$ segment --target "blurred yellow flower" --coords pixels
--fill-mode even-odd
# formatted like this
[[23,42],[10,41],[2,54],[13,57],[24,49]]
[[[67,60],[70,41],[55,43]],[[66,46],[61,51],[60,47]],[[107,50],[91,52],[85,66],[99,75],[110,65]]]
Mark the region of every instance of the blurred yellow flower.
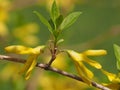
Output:
[[7,36],[8,34],[8,29],[6,25],[6,21],[8,20],[9,12],[10,4],[11,4],[9,0],[0,0],[0,39],[2,37],[3,38]]
[[63,70],[66,69],[67,66],[65,54],[63,53],[59,53],[61,54],[58,54],[56,58],[52,64],[52,66]]
[[[31,45],[32,46],[38,44],[39,40],[36,36],[35,34],[38,33],[39,26],[35,23],[30,23],[28,24],[27,24],[23,26],[17,28],[13,31],[13,35],[25,44],[27,45]],[[19,34],[18,35],[18,33],[19,33]]]
[[[0,75],[0,76],[2,80],[6,80],[6,81],[12,77],[13,78],[19,77],[19,75],[14,73],[19,71],[18,70],[20,66],[20,64],[8,63],[10,64],[8,64],[1,70]],[[8,72],[9,70],[9,74]],[[14,74],[15,74],[15,75],[14,76]]]
[[47,74],[43,72],[41,74],[41,72],[37,75],[39,75],[38,78],[38,83],[42,89],[43,90],[86,90],[88,87],[89,86],[81,82],[79,82],[75,80],[69,78],[58,76],[60,75],[55,76],[51,74],[52,75],[48,74]]
[[93,71],[91,71],[85,66],[83,62],[85,62],[94,67],[98,69],[101,69],[102,67],[99,63],[93,60],[92,60],[86,56],[98,56],[105,55],[108,53],[104,50],[88,50],[82,53],[79,53],[72,50],[67,50],[68,55],[71,57],[74,62],[76,67],[79,74],[85,83],[86,82],[88,84],[90,84],[90,80],[93,78],[94,74],[91,72]]
[[[74,7],[77,2],[77,0],[56,0],[56,1],[58,5],[59,6],[60,6],[65,13],[69,12],[69,11],[73,10]],[[44,1],[40,0],[39,0],[40,4],[42,3],[46,3],[44,4],[48,6],[47,7],[49,10],[54,0],[42,0]]]
[[29,56],[25,64],[24,63],[24,67],[21,69],[20,73],[24,73],[25,71],[25,78],[26,80],[29,79],[30,76],[32,71],[37,63],[36,59],[37,61],[37,58],[41,52],[41,50],[43,50],[45,46],[38,46],[34,48],[27,47],[20,45],[12,45],[14,46],[9,46],[4,49],[8,52],[19,54],[29,54]]
[[5,22],[8,18],[10,6],[11,4],[9,0],[0,0],[0,21]]
[[4,37],[8,35],[8,29],[6,25],[4,24],[6,23],[0,22],[0,37]]

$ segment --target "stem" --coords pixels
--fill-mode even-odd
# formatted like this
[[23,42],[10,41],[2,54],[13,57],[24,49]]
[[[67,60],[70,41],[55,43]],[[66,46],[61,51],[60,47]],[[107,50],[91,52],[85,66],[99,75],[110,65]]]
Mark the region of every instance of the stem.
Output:
[[[76,80],[80,81],[84,83],[84,82],[81,77],[78,76],[67,72],[62,70],[60,70],[56,68],[49,66],[49,68],[47,64],[39,63],[37,63],[36,66],[37,67],[44,69],[44,70],[48,70],[54,72],[55,72],[62,75]],[[9,56],[4,55],[0,55],[0,60],[5,60],[19,63],[23,63],[23,65],[26,61],[26,60],[18,58],[16,58]],[[112,90],[104,86],[93,81],[91,81],[92,86],[93,86],[102,90]],[[47,66],[47,69],[46,68]]]
[[53,43],[53,47],[50,47],[51,56],[52,56],[50,60],[47,65],[46,69],[51,66],[51,65],[56,58],[57,52],[57,48],[58,50],[56,43],[57,42],[56,37]]
[[[47,63],[47,67],[50,67],[53,62],[56,58],[56,54],[57,48],[53,48],[55,49],[51,50],[51,55],[52,53],[51,57],[52,56],[48,64]],[[47,69],[47,68],[46,67],[46,69]]]

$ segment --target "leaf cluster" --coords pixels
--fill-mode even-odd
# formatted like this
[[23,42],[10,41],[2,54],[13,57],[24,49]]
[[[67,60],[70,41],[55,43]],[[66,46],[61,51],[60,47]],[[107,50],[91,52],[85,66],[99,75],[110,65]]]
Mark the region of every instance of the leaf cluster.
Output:
[[60,14],[59,8],[58,8],[56,3],[55,0],[54,0],[51,8],[50,14],[50,18],[47,20],[44,16],[39,13],[40,12],[34,11],[34,12],[39,18],[42,23],[46,26],[53,36],[54,36],[55,40],[57,40],[57,39],[63,30],[64,30],[68,28],[77,20],[81,13],[82,12],[73,12],[68,15],[69,16],[63,17],[64,16]]

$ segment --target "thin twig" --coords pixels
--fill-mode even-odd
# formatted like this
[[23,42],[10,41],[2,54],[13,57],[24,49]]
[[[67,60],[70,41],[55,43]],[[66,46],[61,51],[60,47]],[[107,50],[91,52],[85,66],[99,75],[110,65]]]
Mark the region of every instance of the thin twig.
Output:
[[[36,67],[37,67],[47,70],[55,72],[67,77],[74,79],[79,81],[84,82],[81,77],[78,76],[67,72],[62,70],[56,69],[58,68],[51,67],[51,66],[46,69],[47,65],[48,64],[38,63],[37,63]],[[5,60],[15,62],[21,63],[25,63],[27,61],[24,59],[22,59],[9,56],[4,55],[0,55],[0,60]],[[112,90],[104,86],[93,81],[91,82],[92,86],[93,86],[102,90]]]
[[52,56],[46,67],[46,69],[48,69],[56,58],[57,53],[57,49],[58,49],[56,45],[56,43],[52,43],[54,44],[52,49],[52,44],[50,47],[51,56]]

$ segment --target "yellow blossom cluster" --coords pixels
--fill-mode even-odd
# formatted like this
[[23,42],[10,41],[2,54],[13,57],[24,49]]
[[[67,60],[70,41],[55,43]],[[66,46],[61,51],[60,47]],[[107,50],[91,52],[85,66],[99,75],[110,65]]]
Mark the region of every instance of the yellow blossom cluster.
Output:
[[36,65],[37,63],[37,59],[38,57],[41,53],[45,46],[41,45],[43,46],[38,46],[34,48],[27,47],[20,45],[11,45],[13,46],[9,46],[5,48],[6,51],[11,53],[22,54],[28,54],[29,55],[27,60],[25,64],[24,63],[24,67],[21,69],[20,73],[24,73],[25,71],[25,79],[29,79],[30,76],[32,71]]
[[68,55],[69,55],[74,62],[77,70],[80,76],[83,80],[84,82],[90,85],[91,83],[91,79],[92,79],[94,75],[93,72],[86,67],[83,62],[84,62],[92,66],[97,69],[101,69],[102,68],[101,64],[100,64],[96,61],[92,60],[89,58],[87,57],[90,56],[97,56],[106,55],[107,54],[106,50],[88,50],[81,53],[79,53],[75,51],[71,50],[67,50]]

